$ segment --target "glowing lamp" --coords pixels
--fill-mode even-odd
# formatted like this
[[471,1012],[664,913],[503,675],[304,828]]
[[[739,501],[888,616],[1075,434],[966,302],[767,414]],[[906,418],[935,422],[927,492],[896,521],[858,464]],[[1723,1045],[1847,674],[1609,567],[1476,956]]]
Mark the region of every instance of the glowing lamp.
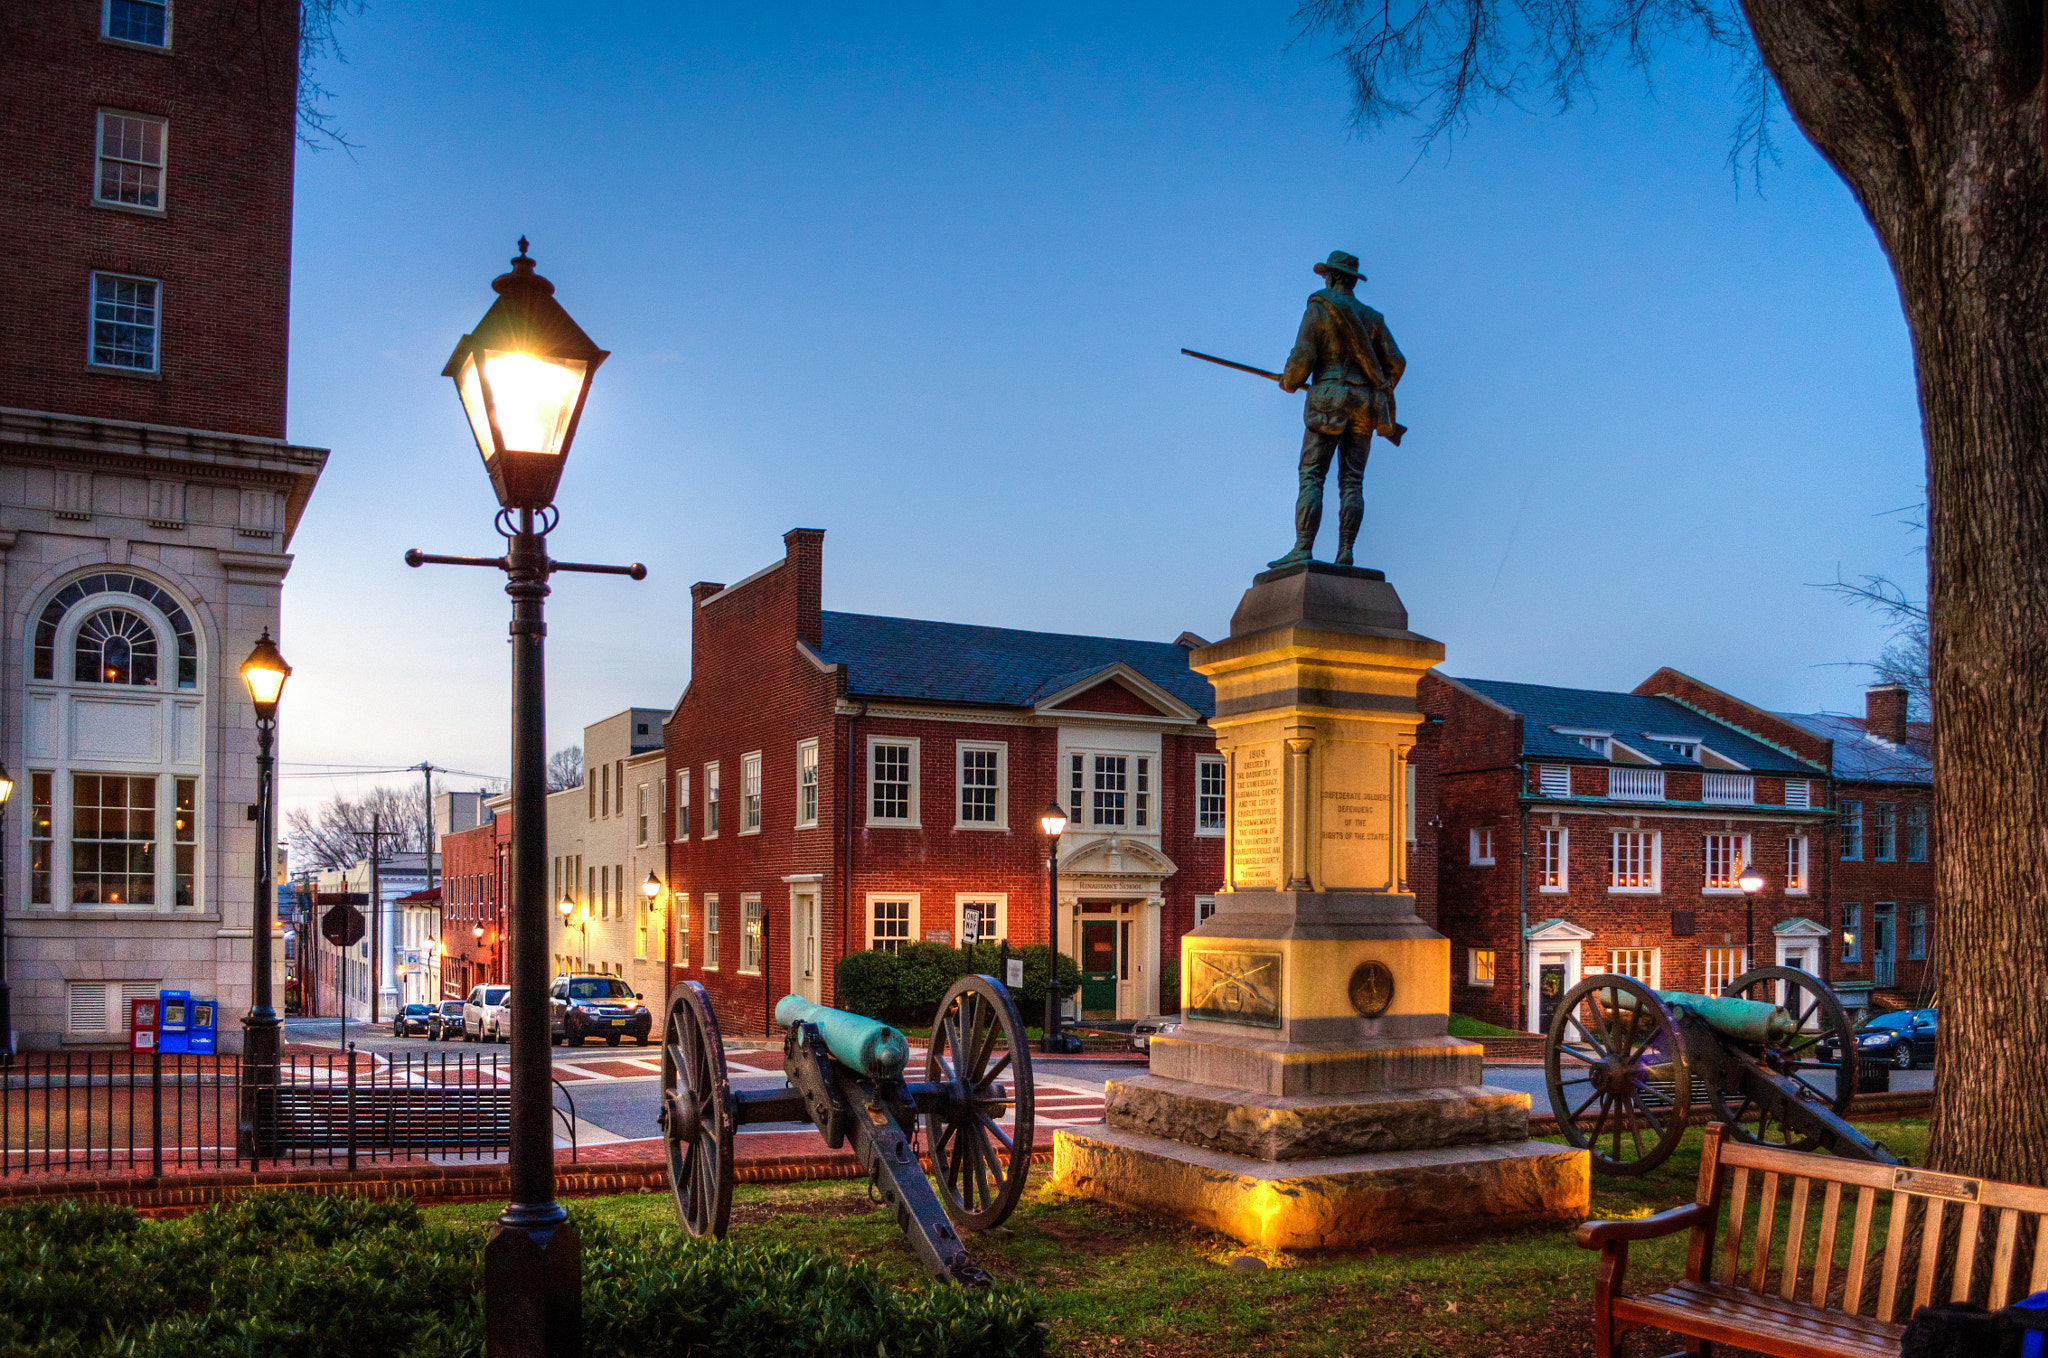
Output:
[[662,890],[662,885],[655,873],[651,872],[641,886],[642,894],[651,902],[658,898]]
[[1062,834],[1068,823],[1068,818],[1058,803],[1055,801],[1050,803],[1040,818],[1041,828],[1048,837],[1056,837]]
[[1737,880],[1738,884],[1743,892],[1753,895],[1763,890],[1766,883],[1764,876],[1754,865],[1744,865]]
[[6,770],[4,764],[0,764],[0,807],[4,807],[8,802],[14,789],[14,781]]
[[552,503],[578,423],[591,376],[609,353],[597,347],[554,298],[554,285],[536,273],[523,237],[510,271],[491,284],[499,296],[472,332],[462,337],[443,372],[453,379],[498,499],[507,509],[540,510]]
[[281,655],[266,627],[248,658],[241,666],[240,672],[259,719],[266,721],[274,720],[282,689],[293,670]]

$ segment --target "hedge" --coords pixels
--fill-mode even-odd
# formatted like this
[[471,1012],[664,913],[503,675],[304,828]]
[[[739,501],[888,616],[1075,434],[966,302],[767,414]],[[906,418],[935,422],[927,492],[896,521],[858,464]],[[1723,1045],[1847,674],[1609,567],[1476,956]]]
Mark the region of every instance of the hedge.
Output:
[[[964,950],[934,943],[910,943],[899,952],[872,951],[848,953],[834,968],[839,1007],[872,1017],[915,1026],[927,1026],[949,987],[970,971]],[[1024,984],[1013,994],[1027,1024],[1042,1016],[1046,991],[1048,949],[1043,944],[1012,948],[1009,955],[1024,961]],[[1000,974],[1000,945],[982,942],[973,949],[973,972],[993,976]],[[1079,969],[1072,956],[1060,955],[1061,985],[1070,988],[1079,984]]]
[[[176,1221],[143,1221],[129,1208],[69,1202],[0,1210],[0,1358],[247,1358],[252,1355],[310,1358],[472,1358],[482,1352],[482,1230],[430,1227],[410,1202],[265,1192]],[[1027,1295],[1013,1288],[890,1287],[865,1263],[844,1264],[785,1244],[757,1247],[690,1239],[673,1230],[638,1235],[582,1220],[585,1352],[616,1358],[667,1358],[671,1355],[888,1355],[894,1358],[1042,1355],[1047,1336]]]

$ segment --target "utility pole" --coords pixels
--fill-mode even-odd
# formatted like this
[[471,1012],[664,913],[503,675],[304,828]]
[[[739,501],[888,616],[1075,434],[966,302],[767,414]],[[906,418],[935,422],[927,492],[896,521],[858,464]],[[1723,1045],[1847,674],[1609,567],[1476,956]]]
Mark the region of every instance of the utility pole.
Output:
[[432,774],[437,770],[429,761],[413,767],[424,773],[425,782],[425,836],[424,843],[426,862],[426,889],[431,891],[435,884],[435,859],[434,852],[436,845],[433,809]]
[[403,831],[381,831],[381,813],[372,812],[372,828],[367,833],[370,840],[370,944],[369,1007],[370,1021],[373,1025],[380,1022],[380,1001],[386,962],[381,945],[382,922],[385,905],[381,895],[381,840],[385,837],[402,838]]

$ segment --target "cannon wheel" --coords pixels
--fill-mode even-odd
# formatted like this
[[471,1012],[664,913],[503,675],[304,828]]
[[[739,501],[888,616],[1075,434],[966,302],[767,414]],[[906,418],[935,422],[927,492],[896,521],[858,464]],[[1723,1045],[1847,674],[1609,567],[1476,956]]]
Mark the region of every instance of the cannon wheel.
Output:
[[[1774,1074],[1792,1079],[1801,1087],[1803,1099],[1826,1106],[1836,1115],[1847,1118],[1858,1082],[1859,1055],[1851,1025],[1833,993],[1816,978],[1793,967],[1765,966],[1747,971],[1724,987],[1724,996],[1780,1004],[1789,1012],[1799,1028],[1794,1038],[1765,1045],[1758,1062]],[[1798,1135],[1767,1107],[1757,1105],[1746,1095],[1738,1099],[1717,1087],[1710,1092],[1716,1116],[1742,1141],[1796,1151],[1811,1151],[1820,1145],[1819,1137]],[[1833,1094],[1824,1091],[1799,1074],[1802,1068],[1826,1065],[1812,1059],[1818,1042],[1832,1035],[1843,1058],[1835,1070]],[[1754,1110],[1758,1120],[1753,1132],[1743,1120]],[[1777,987],[1785,986],[1782,1003]]]
[[1546,1084],[1560,1130],[1571,1145],[1590,1150],[1593,1171],[1612,1176],[1631,1177],[1646,1173],[1666,1160],[1681,1140],[1690,1108],[1692,1077],[1683,1042],[1669,1011],[1648,987],[1628,976],[1609,974],[1586,978],[1566,993],[1554,1014],[1545,1049]]
[[[1009,991],[987,976],[969,975],[956,982],[939,1005],[928,1047],[926,1080],[950,1087],[948,1109],[926,1115],[925,1125],[931,1163],[948,1215],[962,1228],[978,1231],[999,1226],[1013,1211],[1026,1184],[1034,1133],[1034,1102],[1031,1057],[1021,1018]],[[1014,1110],[1013,1126],[1007,1134],[998,1124],[1005,1110]]]
[[735,1110],[719,1028],[705,989],[696,981],[684,980],[671,991],[663,1037],[660,1111],[671,1183],[681,1224],[694,1236],[723,1237],[728,1227],[734,1178]]

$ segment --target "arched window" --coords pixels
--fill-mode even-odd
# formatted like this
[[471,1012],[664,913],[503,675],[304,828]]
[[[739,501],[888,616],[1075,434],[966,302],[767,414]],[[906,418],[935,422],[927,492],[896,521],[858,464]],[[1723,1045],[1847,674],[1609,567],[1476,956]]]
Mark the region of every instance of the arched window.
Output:
[[111,593],[132,595],[160,609],[175,638],[177,654],[175,688],[190,690],[198,687],[198,648],[195,632],[181,604],[165,590],[151,581],[123,572],[104,572],[77,579],[58,591],[41,613],[34,633],[32,671],[34,680],[56,679],[56,656],[60,621],[79,603],[94,595]]
[[155,686],[158,675],[158,640],[155,630],[142,617],[127,609],[108,608],[91,615],[79,628],[74,645],[74,682]]

